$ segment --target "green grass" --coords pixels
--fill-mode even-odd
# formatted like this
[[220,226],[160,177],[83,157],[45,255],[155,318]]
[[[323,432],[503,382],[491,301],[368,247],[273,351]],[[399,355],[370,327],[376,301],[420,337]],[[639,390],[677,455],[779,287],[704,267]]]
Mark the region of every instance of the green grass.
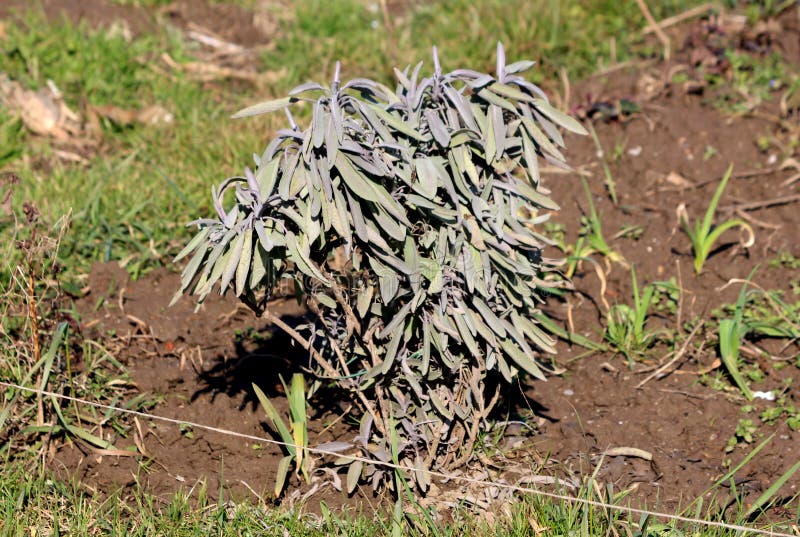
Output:
[[[78,485],[28,471],[24,466],[6,461],[0,479],[0,533],[5,536],[60,535],[80,536],[99,535],[135,537],[148,535],[219,536],[263,535],[281,537],[285,535],[308,537],[335,535],[358,537],[393,535],[392,521],[385,515],[322,507],[321,515],[304,514],[301,510],[280,510],[247,498],[230,498],[223,492],[221,499],[213,499],[203,481],[168,498],[159,498],[143,493],[113,493],[104,498],[90,493]],[[509,507],[507,516],[500,511],[490,516],[477,517],[464,508],[456,509],[452,520],[433,523],[422,515],[406,515],[399,528],[402,535],[425,536],[480,536],[489,535],[516,537],[541,535],[581,535],[590,537],[612,535],[691,535],[701,537],[720,537],[737,535],[735,531],[662,521],[603,508],[531,496],[523,496]],[[592,487],[590,479],[577,495],[585,500],[621,503],[627,494]],[[696,512],[710,520],[723,520],[730,523],[744,519],[744,510],[733,516],[723,517],[702,511],[701,501]],[[776,530],[791,531],[786,528],[766,526]]]

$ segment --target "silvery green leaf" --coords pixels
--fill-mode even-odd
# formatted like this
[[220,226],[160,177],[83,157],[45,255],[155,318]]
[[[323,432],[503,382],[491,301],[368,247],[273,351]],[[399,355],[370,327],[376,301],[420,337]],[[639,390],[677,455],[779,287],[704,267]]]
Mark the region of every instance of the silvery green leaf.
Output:
[[[397,331],[402,335],[402,325],[405,321],[411,311],[412,303],[409,301],[404,305],[392,319],[383,329],[378,335],[379,338],[383,339],[394,333]],[[384,300],[385,305],[389,303],[388,301]]]
[[258,115],[270,112],[281,110],[285,108],[298,99],[286,97],[288,98],[284,98],[263,102],[245,108],[232,115],[231,118],[235,119]]
[[206,250],[201,248],[193,257],[183,270],[181,282],[181,292],[186,291],[190,287],[192,282],[200,269],[202,263],[206,256]]
[[547,136],[558,146],[563,148],[565,145],[562,135],[557,128],[552,122],[536,111],[533,111],[533,116],[538,124],[539,124]]
[[554,340],[541,329],[537,324],[517,313],[513,311],[512,316],[512,321],[519,332],[523,334],[535,344],[537,348],[546,353],[555,354]]
[[283,207],[278,210],[279,213],[284,215],[290,219],[299,229],[301,232],[306,233],[306,220],[292,208],[288,207]]
[[318,157],[312,165],[311,169],[314,175],[315,179],[318,178],[318,186],[320,186],[325,196],[325,200],[330,203],[333,198],[333,186],[330,174],[330,168],[326,159]]
[[350,80],[342,86],[342,91],[350,88],[365,89],[373,90],[378,89],[380,85],[376,82],[368,79],[362,78],[356,78]]
[[377,250],[373,252],[379,259],[395,268],[398,271],[406,276],[410,276],[414,271],[402,260],[392,254]]
[[271,238],[270,233],[266,230],[262,221],[257,219],[254,223],[254,228],[256,231],[259,241],[266,252],[270,252],[274,248],[275,244]]
[[404,72],[400,71],[396,66],[393,70],[395,75],[400,83],[406,91],[410,91],[412,86],[410,81]]
[[362,199],[378,203],[379,199],[372,185],[368,179],[354,167],[351,161],[345,154],[340,152],[337,158],[336,167],[349,190]]
[[339,149],[339,137],[337,133],[337,129],[336,118],[331,115],[328,119],[325,130],[325,145],[327,161],[328,166],[327,167],[328,170],[332,169],[336,161]]
[[570,131],[582,135],[588,135],[588,131],[576,120],[570,116],[558,110],[542,99],[535,99],[534,104],[539,111],[557,124]]
[[558,205],[554,203],[551,199],[541,194],[527,184],[517,180],[514,184],[510,183],[498,183],[497,185],[498,189],[507,190],[505,191],[511,192],[529,201],[535,205],[546,209],[556,211],[560,209]]
[[449,168],[448,171],[457,191],[462,195],[465,200],[471,199],[474,195],[474,193],[468,185],[464,177],[464,171],[461,167],[458,161],[458,156],[453,150],[448,153]]
[[450,135],[445,124],[442,121],[439,116],[435,111],[429,109],[425,110],[424,115],[428,123],[428,126],[436,142],[442,147],[448,147],[450,143]]
[[[207,266],[210,271],[206,284],[199,290],[199,294],[206,296],[211,292],[213,285],[219,281],[225,270],[228,266],[233,253],[233,248],[228,248],[216,261],[213,265],[209,264]],[[220,292],[224,293],[224,288],[220,287]]]
[[314,296],[317,301],[324,306],[331,309],[336,309],[337,305],[334,299],[327,295],[323,293],[318,293],[314,295]]
[[498,78],[501,77],[505,70],[505,66],[506,62],[505,51],[502,42],[498,41],[497,45],[496,56],[496,73]]
[[492,158],[493,163],[499,161],[504,153],[506,148],[505,138],[506,136],[506,125],[504,121],[501,109],[490,105],[490,111],[489,118],[491,122],[493,132],[495,137],[495,141],[494,145],[495,149],[495,154]]
[[259,167],[256,171],[256,175],[255,179],[259,186],[259,191],[260,195],[259,200],[262,203],[270,197],[273,193],[280,165],[280,157],[276,157],[271,160],[264,166]]
[[374,227],[370,221],[366,220],[366,230],[368,242],[373,244],[385,252],[390,252],[391,248],[378,230]]
[[433,329],[428,323],[423,323],[422,328],[423,333],[422,356],[422,360],[420,364],[420,373],[423,377],[427,375],[430,367],[431,351],[431,333]]
[[505,98],[513,99],[519,101],[534,102],[534,98],[527,94],[512,86],[511,86],[497,82],[487,87],[487,90],[489,90],[495,94]]
[[513,74],[521,72],[528,70],[533,67],[537,63],[533,61],[523,60],[524,61],[519,61],[506,65],[504,72],[507,74]]
[[519,76],[507,76],[504,82],[507,84],[513,84],[525,89],[529,92],[538,96],[546,102],[549,102],[547,97],[544,91],[538,86],[527,81],[523,78]]
[[307,83],[301,84],[295,87],[287,93],[291,96],[296,96],[302,93],[313,91],[317,90],[326,91],[326,88],[319,84],[314,82],[309,82]]
[[365,318],[370,306],[371,305],[375,290],[374,286],[370,285],[367,281],[364,286],[359,290],[357,298],[356,309],[361,318]]
[[467,128],[473,131],[478,131],[479,129],[471,108],[469,104],[463,95],[448,85],[444,85],[444,92],[449,101],[453,104],[458,112]]
[[538,161],[537,154],[534,145],[527,132],[523,132],[522,136],[524,152],[524,158],[527,168],[527,174],[530,181],[534,188],[538,187],[540,180]]
[[430,391],[428,395],[431,401],[439,414],[444,417],[448,421],[453,419],[453,414],[444,404],[436,392],[437,391]]
[[[269,258],[265,250],[256,244],[254,248],[254,253],[252,257],[252,269],[250,275],[249,288],[254,289],[258,288],[262,281],[267,275],[267,265],[269,261]],[[270,286],[269,282],[265,285]]]
[[495,124],[494,120],[495,114],[491,111],[499,109],[493,105],[490,105],[487,116],[486,129],[483,133],[483,144],[486,161],[491,164],[494,160],[497,150],[497,138],[495,134]]
[[488,103],[499,108],[507,110],[515,115],[517,112],[515,105],[506,99],[494,93],[485,87],[476,94],[476,95]]
[[226,231],[222,238],[215,244],[211,252],[205,265],[204,273],[206,274],[210,273],[216,264],[217,260],[222,256],[230,242],[235,237],[236,231],[232,229]]
[[311,142],[311,146],[316,149],[320,148],[325,140],[325,133],[329,119],[328,114],[324,109],[320,101],[316,101],[313,106],[311,130],[312,134]]
[[429,294],[437,294],[441,292],[444,288],[444,277],[443,272],[440,268],[434,272],[432,276],[427,290]]
[[380,177],[384,176],[384,171],[374,163],[367,159],[365,156],[359,155],[350,155],[348,158],[353,166],[362,171],[366,175],[371,175],[375,177]]
[[[330,101],[330,108],[332,120],[332,124],[334,128],[338,142],[341,143],[344,138],[344,134],[345,122],[342,114],[342,110],[340,100],[334,99]],[[344,94],[340,94],[342,104],[347,101],[347,100]]]
[[347,494],[352,494],[361,478],[362,478],[363,462],[359,460],[355,460],[349,465],[347,473],[346,484],[347,490]]
[[243,239],[242,254],[236,269],[235,280],[235,292],[238,297],[244,294],[246,290],[247,276],[249,275],[251,264],[253,248],[253,229],[248,227],[242,234]]
[[498,342],[494,333],[487,325],[483,318],[473,309],[465,305],[464,309],[469,317],[476,331],[481,337],[484,340],[492,347],[498,347]]
[[564,158],[562,154],[556,147],[538,127],[533,120],[522,116],[522,122],[528,133],[539,146],[545,151],[560,161],[564,161]]
[[374,218],[380,229],[393,239],[397,241],[405,241],[407,229],[404,225],[399,224],[392,218],[388,215],[382,207],[376,205],[376,210],[373,214]]
[[432,160],[427,157],[414,158],[414,165],[418,181],[411,186],[427,199],[433,199],[439,186],[439,174],[437,169]]
[[424,392],[417,378],[417,376],[410,368],[406,359],[404,357],[401,361],[401,367],[403,374],[403,378],[412,389],[418,400],[423,400],[425,397]]
[[385,110],[380,105],[367,104],[367,107],[378,116],[379,119],[397,131],[418,141],[426,141],[426,137],[425,137],[417,131],[409,126],[399,118],[393,114]]
[[486,74],[482,74],[472,80],[468,84],[473,90],[481,88],[488,85],[495,81],[495,79],[492,75]]
[[381,294],[381,298],[384,304],[388,304],[396,295],[399,288],[399,277],[395,274],[387,274],[378,277]]
[[360,203],[352,197],[349,190],[345,190],[345,191],[348,201],[350,219],[352,220],[353,227],[358,238],[365,242],[369,242],[369,239],[367,229],[367,225],[362,214]]
[[293,455],[288,455],[281,458],[277,466],[276,482],[274,492],[276,498],[279,497],[285,485],[286,479],[288,475],[291,463],[294,457]]
[[206,227],[199,231],[173,260],[174,264],[202,245],[204,252],[207,247],[206,241],[211,231],[211,227]]
[[[309,176],[310,172],[309,168],[305,165],[298,167],[289,185],[289,190],[288,194],[289,198],[297,197],[303,189],[305,187],[309,184],[311,180]],[[310,165],[310,160],[304,164]]]
[[394,143],[395,139],[384,124],[378,117],[376,113],[371,110],[369,106],[364,103],[359,103],[359,110],[366,121],[377,133],[381,140],[382,140],[386,143]]
[[229,259],[224,271],[222,274],[222,279],[220,285],[220,294],[224,293],[236,273],[240,261],[242,257],[246,234],[241,232],[234,240],[231,246]]
[[294,262],[299,270],[308,276],[315,278],[325,285],[330,285],[329,279],[325,278],[316,266],[307,256],[307,254],[295,235],[291,232],[287,232],[285,236],[287,249],[289,254],[289,259]]
[[384,375],[388,374],[392,367],[396,358],[399,346],[402,339],[403,331],[402,325],[398,325],[392,333],[391,339],[386,347],[382,365],[381,366],[381,373]]
[[[350,222],[348,215],[348,206],[340,189],[337,188],[333,193],[333,195],[335,206],[335,212],[336,218],[332,218],[332,220],[334,227],[341,237],[345,240],[346,246],[349,246],[352,241],[352,234]],[[351,197],[351,204],[355,204]]]
[[462,219],[462,224],[469,234],[469,240],[473,247],[479,250],[484,250],[486,246],[483,239],[481,229],[477,221],[470,215],[468,215]]
[[498,370],[501,374],[507,383],[512,383],[518,371],[514,368],[509,366],[502,353],[497,353],[496,358]]
[[466,312],[460,313],[454,312],[452,318],[455,323],[460,335],[461,340],[466,346],[470,353],[475,357],[482,358],[482,353],[467,325],[465,319]]
[[501,343],[503,349],[506,353],[517,365],[531,375],[541,380],[547,380],[541,370],[536,364],[533,358],[521,350],[514,342],[509,339],[505,339]]
[[331,453],[339,453],[353,448],[354,446],[351,442],[337,441],[332,441],[316,445],[315,449],[326,452]]
[[485,302],[478,297],[472,296],[472,303],[476,310],[495,334],[496,334],[501,338],[506,338],[507,334],[506,329],[502,322]]
[[479,78],[486,76],[491,76],[474,70],[466,69],[457,69],[446,74],[444,77],[445,80],[471,80]]

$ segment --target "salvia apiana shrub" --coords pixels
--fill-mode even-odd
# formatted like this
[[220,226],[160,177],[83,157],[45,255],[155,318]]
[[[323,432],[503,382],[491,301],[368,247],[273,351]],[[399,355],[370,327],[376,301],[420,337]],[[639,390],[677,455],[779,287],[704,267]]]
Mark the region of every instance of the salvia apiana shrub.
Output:
[[[247,107],[234,118],[284,110],[289,120],[243,176],[228,178],[212,191],[216,217],[194,221],[199,231],[177,258],[189,256],[179,293],[191,293],[201,301],[213,290],[232,292],[259,314],[269,315],[269,302],[282,282],[289,281],[308,309],[307,324],[293,327],[280,323],[311,354],[312,390],[334,382],[360,411],[360,434],[350,443],[336,443],[335,449],[377,461],[399,461],[423,493],[430,484],[424,469],[450,470],[466,462],[504,388],[522,372],[543,379],[541,356],[555,353],[554,342],[533,319],[544,294],[558,280],[547,276],[559,263],[543,256],[543,248],[551,242],[537,230],[558,207],[540,183],[540,161],[566,168],[560,128],[584,134],[581,124],[553,107],[541,89],[518,75],[535,64],[529,60],[506,64],[503,46],[498,44],[495,75],[463,69],[443,73],[434,47],[432,75],[423,77],[420,65],[396,72],[396,89],[362,77],[341,83],[338,64],[331,86],[308,82],[291,90],[288,97]],[[378,485],[391,475],[382,466],[353,462],[347,472],[349,489],[360,479]],[[307,127],[298,126],[288,109],[301,101],[312,109]]]

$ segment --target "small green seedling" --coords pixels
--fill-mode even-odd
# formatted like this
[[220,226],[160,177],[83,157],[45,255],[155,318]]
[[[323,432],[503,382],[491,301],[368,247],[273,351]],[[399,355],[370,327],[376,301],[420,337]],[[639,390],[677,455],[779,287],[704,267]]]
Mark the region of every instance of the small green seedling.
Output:
[[288,426],[262,390],[256,384],[252,385],[255,393],[277,433],[285,444],[285,448],[288,454],[282,458],[278,465],[274,495],[278,497],[284,488],[290,465],[294,461],[296,474],[302,473],[304,479],[308,482],[311,465],[311,461],[307,454],[308,440],[305,381],[302,374],[294,374],[289,388],[281,378],[289,402],[290,422]]
[[695,221],[694,226],[690,225],[685,209],[682,204],[678,211],[681,225],[691,241],[694,254],[694,268],[698,276],[702,271],[703,267],[715,244],[722,234],[731,228],[738,227],[745,231],[748,235],[747,240],[742,243],[746,249],[754,244],[755,236],[751,226],[741,219],[732,219],[724,222],[712,229],[712,220],[722,194],[731,176],[733,168],[732,164],[727,170],[710,203],[702,221]]
[[[753,400],[753,395],[739,367],[739,351],[740,343],[746,332],[746,327],[743,321],[744,307],[746,300],[746,294],[747,282],[742,287],[737,302],[733,318],[719,320],[719,350],[721,359],[727,371],[745,397],[749,400]],[[752,272],[747,281],[752,277]]]
[[[588,129],[593,139],[604,174],[606,187],[608,191],[610,199],[615,206],[618,205],[618,198],[616,192],[616,185],[612,174],[605,158],[605,152],[595,130],[590,124]],[[617,153],[621,154],[624,150],[624,145],[621,145],[622,149],[618,150],[615,146],[615,154]]]
[[558,245],[567,254],[565,274],[566,278],[572,278],[579,265],[583,261],[591,261],[590,256],[596,253],[602,254],[606,261],[606,271],[610,270],[610,263],[615,262],[627,267],[627,263],[621,254],[612,249],[605,239],[599,214],[596,210],[588,184],[585,178],[581,177],[582,182],[587,198],[589,206],[589,213],[581,218],[582,224],[578,239],[574,245],[568,245],[564,243]]
[[607,325],[605,338],[613,348],[624,355],[630,362],[653,344],[663,330],[647,330],[648,312],[655,301],[656,291],[660,288],[671,290],[674,284],[667,282],[656,282],[640,289],[637,282],[635,270],[632,266],[631,273],[633,292],[633,305],[617,304],[610,309],[607,315]]

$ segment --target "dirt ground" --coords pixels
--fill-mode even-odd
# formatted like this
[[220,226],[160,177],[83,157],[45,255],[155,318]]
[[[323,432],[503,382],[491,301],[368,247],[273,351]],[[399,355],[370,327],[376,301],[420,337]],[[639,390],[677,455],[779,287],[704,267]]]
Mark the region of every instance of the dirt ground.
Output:
[[[616,146],[622,149],[610,165],[620,202],[615,208],[606,195],[597,150],[591,138],[567,137],[568,159],[579,172],[586,172],[608,238],[630,223],[644,227],[638,239],[620,238],[611,243],[635,267],[641,283],[675,277],[685,289],[681,318],[707,317],[712,309],[735,301],[740,285],[723,286],[733,278],[743,278],[759,264],[754,281],[762,287],[787,291],[797,272],[765,265],[781,251],[800,256],[798,183],[780,186],[798,170],[782,169],[773,152],[760,150],[755,140],[760,134],[780,137],[798,126],[796,117],[781,118],[775,98],[753,114],[734,117],[714,110],[712,89],[671,82],[676,71],[692,74],[696,62],[714,60],[703,21],[690,23],[671,64],[647,63],[594,76],[561,95],[561,104],[580,116],[601,109],[592,122],[608,159]],[[619,491],[633,486],[633,501],[670,510],[693,500],[726,471],[726,459],[739,460],[753,447],[726,453],[725,447],[741,416],[742,399],[698,384],[699,373],[713,365],[716,352],[709,341],[678,362],[674,374],[637,386],[658,364],[652,361],[629,366],[623,357],[600,353],[583,358],[584,349],[560,343],[557,361],[566,371],[543,382],[525,382],[508,410],[516,415],[531,407],[539,419],[535,434],[525,435],[510,426],[504,446],[514,446],[497,465],[538,469],[544,475],[587,475],[599,465],[598,479]],[[166,307],[179,282],[177,274],[162,268],[133,283],[115,264],[97,265],[89,278],[89,293],[77,303],[87,336],[109,337],[109,346],[128,367],[137,389],[158,401],[153,413],[260,436],[270,435],[263,414],[257,409],[249,383],[256,382],[270,395],[280,395],[279,371],[285,375],[308,358],[231,299],[211,299],[197,311],[186,298],[173,308]],[[212,497],[222,487],[235,496],[270,495],[279,452],[276,448],[201,430],[180,430],[177,426],[155,422],[146,425],[145,444],[154,461],[145,468],[132,458],[100,456],[71,442],[59,448],[56,465],[90,489],[104,491],[139,484],[164,499],[205,479]],[[693,217],[701,215],[730,162],[736,170],[719,207],[722,215],[746,214],[756,230],[756,245],[747,251],[732,244],[711,256],[701,277],[694,276],[690,243],[678,226],[676,208],[683,202]],[[756,497],[798,458],[800,435],[781,423],[760,428],[763,434],[776,433],[773,441],[745,470],[737,485]],[[605,316],[598,276],[586,263],[573,279],[578,292],[570,297],[569,311],[576,331],[598,341]],[[147,14],[99,1],[46,0],[43,4],[50,15],[63,12],[99,25],[122,16],[137,33],[153,23]],[[566,226],[567,243],[574,242],[587,201],[577,175],[548,174],[543,181],[563,208],[553,220]],[[182,28],[198,23],[232,39],[224,30],[247,15],[229,8],[226,19],[204,2],[185,0],[161,11]],[[322,410],[312,420],[311,445],[358,434],[342,416],[347,408],[321,396]],[[800,32],[794,10],[780,20],[783,30],[763,47],[781,52],[793,63],[800,61]],[[310,492],[332,504],[380,501],[366,490],[349,499],[322,480],[311,486],[292,482],[291,499]],[[609,304],[632,301],[629,271],[611,265],[604,297]],[[766,389],[780,389],[786,376],[794,379],[791,401],[800,406],[800,370],[791,366],[777,372],[765,357]],[[600,457],[603,450],[629,446],[652,452],[653,461],[621,456]],[[242,46],[258,45],[269,38],[248,18],[250,30],[234,34]],[[600,117],[622,99],[635,103],[641,111],[602,122]],[[566,324],[568,304],[551,299],[545,310]],[[273,306],[289,319],[303,316],[297,305],[287,300]],[[789,496],[800,491],[800,477],[796,476],[785,486]],[[10,6],[26,3],[13,1],[0,9],[2,17]],[[747,204],[779,199],[758,207]],[[782,352],[797,355],[797,346]],[[677,324],[672,317],[657,322]]]

